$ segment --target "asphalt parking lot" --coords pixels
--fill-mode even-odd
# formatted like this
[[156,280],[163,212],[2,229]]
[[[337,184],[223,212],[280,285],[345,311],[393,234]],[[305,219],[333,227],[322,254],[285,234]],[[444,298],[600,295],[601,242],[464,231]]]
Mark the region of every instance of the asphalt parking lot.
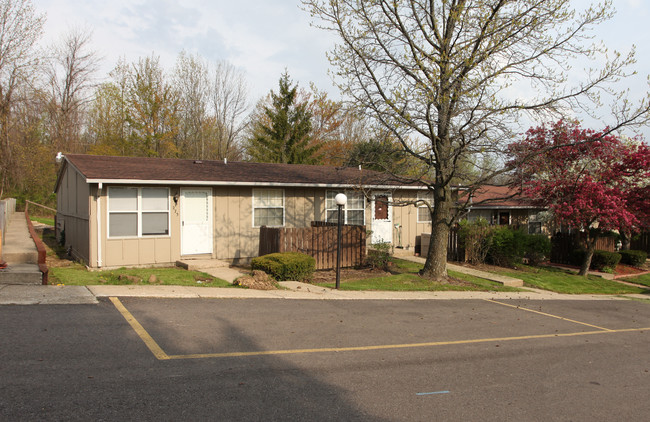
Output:
[[266,299],[182,299],[114,298],[92,305],[1,306],[0,385],[0,420],[131,420],[175,420],[182,419],[244,420],[647,420],[650,409],[647,393],[650,389],[650,303],[637,301],[534,301],[530,300],[376,301],[329,301]]

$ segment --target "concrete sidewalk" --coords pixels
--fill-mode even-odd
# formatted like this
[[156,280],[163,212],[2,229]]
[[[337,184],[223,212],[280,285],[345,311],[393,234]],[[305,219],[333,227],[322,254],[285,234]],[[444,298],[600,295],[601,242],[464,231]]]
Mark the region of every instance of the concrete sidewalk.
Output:
[[[472,300],[481,299],[506,300],[510,299],[533,300],[579,300],[650,299],[648,295],[624,295],[620,296],[598,295],[574,295],[560,294],[528,287],[523,292],[479,292],[455,291],[415,292],[359,291],[342,291],[305,283],[288,281],[279,283],[283,289],[266,291],[237,288],[224,288],[189,286],[143,285],[44,286],[40,285],[22,285],[0,284],[0,305],[61,304],[97,304],[99,298],[116,297],[187,298],[256,299],[353,300],[452,300],[465,299]],[[474,275],[479,277],[501,282],[522,281],[448,263],[448,269]],[[244,274],[239,268],[222,266],[200,269],[229,282]],[[399,257],[423,264],[425,259],[418,257]]]
[[510,299],[531,300],[617,300],[634,298],[641,299],[650,299],[650,297],[642,295],[624,295],[620,296],[598,295],[574,295],[560,294],[534,289],[528,289],[524,292],[457,292],[453,291],[433,292],[340,291],[298,282],[280,282],[284,289],[267,291],[236,288],[225,288],[173,286],[136,286],[132,285],[114,286],[99,285],[86,286],[0,285],[0,305],[67,304],[97,304],[98,298],[115,297],[182,298],[241,299],[290,299],[313,300],[456,300],[460,299],[473,300],[506,300]]

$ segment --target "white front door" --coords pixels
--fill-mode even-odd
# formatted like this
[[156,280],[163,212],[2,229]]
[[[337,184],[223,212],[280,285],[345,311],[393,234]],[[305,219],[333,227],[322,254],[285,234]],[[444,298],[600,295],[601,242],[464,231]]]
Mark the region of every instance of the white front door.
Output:
[[392,208],[392,197],[390,193],[386,192],[377,192],[373,194],[372,207],[372,222],[371,226],[372,234],[372,243],[392,243],[393,239]]
[[212,195],[212,189],[181,189],[181,255],[211,254],[213,250]]

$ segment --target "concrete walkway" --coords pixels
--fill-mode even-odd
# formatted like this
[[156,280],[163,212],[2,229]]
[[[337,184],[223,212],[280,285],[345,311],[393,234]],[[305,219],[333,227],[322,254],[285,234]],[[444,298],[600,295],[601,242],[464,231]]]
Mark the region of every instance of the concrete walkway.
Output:
[[[560,294],[527,287],[523,292],[469,292],[449,291],[427,292],[343,291],[305,283],[289,281],[279,283],[283,289],[266,291],[237,288],[224,288],[185,286],[131,285],[55,286],[0,284],[0,305],[65,304],[97,304],[98,298],[117,297],[187,298],[220,299],[290,299],[313,300],[456,300],[460,299],[475,300],[507,300],[511,299],[530,300],[619,300],[632,298],[650,300],[650,295],[623,295],[619,296],[601,295],[574,295]],[[229,282],[246,273],[247,270],[211,262],[194,262],[198,269]],[[518,280],[448,263],[448,269],[499,282]],[[422,263],[424,258],[399,256],[400,258]]]
[[313,300],[494,300],[610,300],[641,299],[650,300],[650,295],[575,295],[561,294],[529,288],[521,292],[466,292],[452,291],[430,292],[343,291],[298,282],[280,282],[283,289],[266,291],[237,288],[225,288],[181,286],[128,285],[118,286],[109,285],[77,286],[0,285],[0,305],[65,304],[98,304],[98,298],[119,297],[179,298],[210,299],[290,299]]
[[68,304],[98,304],[98,298],[117,297],[180,298],[207,299],[284,299],[317,300],[478,300],[609,300],[641,299],[650,300],[650,295],[568,295],[528,288],[526,292],[457,292],[453,291],[437,292],[428,292],[340,291],[298,282],[282,282],[281,285],[287,290],[273,290],[267,291],[236,288],[224,288],[173,286],[135,286],[131,285],[119,286],[53,286],[23,285],[0,285],[0,305]]
[[[507,276],[500,275],[486,272],[447,262],[447,268],[448,270],[462,273],[500,283],[505,286],[516,287],[523,287],[523,280]],[[413,256],[398,256],[398,258],[409,261],[424,264],[426,260],[425,258]]]
[[38,266],[38,253],[34,242],[29,233],[24,213],[17,212],[12,215],[9,220],[5,237],[5,242],[2,249],[2,259],[7,262],[8,267],[4,269],[0,269],[0,284],[18,284],[29,285],[34,284],[39,286],[42,282],[42,274]]

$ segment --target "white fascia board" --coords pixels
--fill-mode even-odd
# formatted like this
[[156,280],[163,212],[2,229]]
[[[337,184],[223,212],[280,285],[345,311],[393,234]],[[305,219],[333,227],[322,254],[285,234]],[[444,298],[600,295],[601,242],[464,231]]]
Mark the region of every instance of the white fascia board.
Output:
[[[217,181],[170,180],[122,179],[86,179],[86,183],[91,184],[103,183],[104,184],[137,185],[151,185],[184,186],[241,186],[264,187],[308,187],[331,188],[344,188],[351,189],[358,188],[359,184],[317,184],[295,183],[265,182],[239,182]],[[399,189],[418,190],[423,188],[416,186],[369,185],[364,185],[363,188],[370,189],[379,189],[390,190]]]

